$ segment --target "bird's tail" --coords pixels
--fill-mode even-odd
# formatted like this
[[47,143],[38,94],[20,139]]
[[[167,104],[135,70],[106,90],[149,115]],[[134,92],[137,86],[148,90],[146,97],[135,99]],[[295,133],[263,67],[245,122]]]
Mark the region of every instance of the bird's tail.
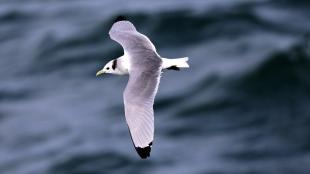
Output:
[[189,68],[189,64],[187,63],[188,59],[188,57],[184,57],[182,58],[178,58],[172,59],[162,58],[163,63],[162,66],[163,69],[167,69],[178,70],[181,68]]

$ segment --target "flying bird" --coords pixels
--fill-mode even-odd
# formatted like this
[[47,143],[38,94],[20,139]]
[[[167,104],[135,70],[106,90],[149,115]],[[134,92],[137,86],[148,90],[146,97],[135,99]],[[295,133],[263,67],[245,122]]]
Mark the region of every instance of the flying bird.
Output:
[[188,62],[188,57],[169,59],[161,57],[157,52],[155,47],[148,37],[138,32],[133,24],[126,19],[120,18],[120,20],[115,22],[112,26],[109,32],[110,38],[120,44],[124,50],[124,54],[119,58],[109,61],[101,70],[97,72],[96,76],[106,73],[121,75],[129,74],[129,79],[126,87],[123,93],[123,97],[125,112],[125,117],[133,143],[137,152],[142,159],[149,157],[150,155],[154,134],[154,111],[153,109],[154,99],[158,89],[162,70],[164,69],[173,70],[180,70],[180,68],[189,68]]

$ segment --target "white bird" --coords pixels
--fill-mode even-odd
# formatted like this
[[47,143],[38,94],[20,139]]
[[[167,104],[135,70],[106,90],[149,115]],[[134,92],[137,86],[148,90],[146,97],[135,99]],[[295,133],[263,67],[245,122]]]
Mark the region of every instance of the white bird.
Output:
[[149,158],[154,135],[154,114],[153,107],[155,95],[156,95],[160,79],[162,69],[167,69],[178,70],[181,68],[188,68],[188,57],[173,59],[162,58],[156,51],[156,49],[148,37],[138,32],[132,23],[126,20],[122,20],[114,23],[109,32],[110,38],[118,43],[123,47],[124,55],[116,59],[109,61],[101,70],[97,72],[96,76],[104,73],[108,73],[122,75],[129,74],[129,80],[123,94],[126,121],[130,132],[133,143],[137,152],[142,159]]

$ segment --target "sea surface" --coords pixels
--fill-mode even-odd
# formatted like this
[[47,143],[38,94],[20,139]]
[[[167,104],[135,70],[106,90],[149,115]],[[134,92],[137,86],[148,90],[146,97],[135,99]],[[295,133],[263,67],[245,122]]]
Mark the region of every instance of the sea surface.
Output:
[[[0,0],[0,174],[146,174],[310,174],[310,4],[308,0],[166,0],[150,1],[134,0],[130,1],[122,0]],[[127,82],[128,76],[105,75],[101,77],[94,76],[107,62],[122,55],[122,48],[108,37],[108,32],[115,18],[122,14],[133,22],[139,31],[145,34],[152,40],[161,56],[174,58],[188,56],[190,68],[179,71],[164,71],[155,103],[155,137],[150,159],[141,160],[132,145],[124,116],[122,94]]]

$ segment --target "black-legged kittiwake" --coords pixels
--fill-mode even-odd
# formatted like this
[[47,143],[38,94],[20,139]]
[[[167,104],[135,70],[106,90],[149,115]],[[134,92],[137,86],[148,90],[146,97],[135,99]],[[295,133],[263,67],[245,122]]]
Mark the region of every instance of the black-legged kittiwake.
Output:
[[104,68],[97,72],[97,76],[104,73],[108,73],[122,75],[129,74],[129,80],[123,94],[126,121],[130,132],[133,143],[137,152],[142,159],[149,157],[153,141],[154,131],[154,113],[153,109],[154,99],[158,88],[162,70],[165,69],[179,70],[181,68],[188,68],[188,57],[173,59],[162,58],[156,51],[156,49],[148,37],[138,32],[132,23],[126,20],[121,20],[114,23],[109,32],[110,38],[119,43],[123,47],[124,55],[116,59],[109,61],[104,67]]

